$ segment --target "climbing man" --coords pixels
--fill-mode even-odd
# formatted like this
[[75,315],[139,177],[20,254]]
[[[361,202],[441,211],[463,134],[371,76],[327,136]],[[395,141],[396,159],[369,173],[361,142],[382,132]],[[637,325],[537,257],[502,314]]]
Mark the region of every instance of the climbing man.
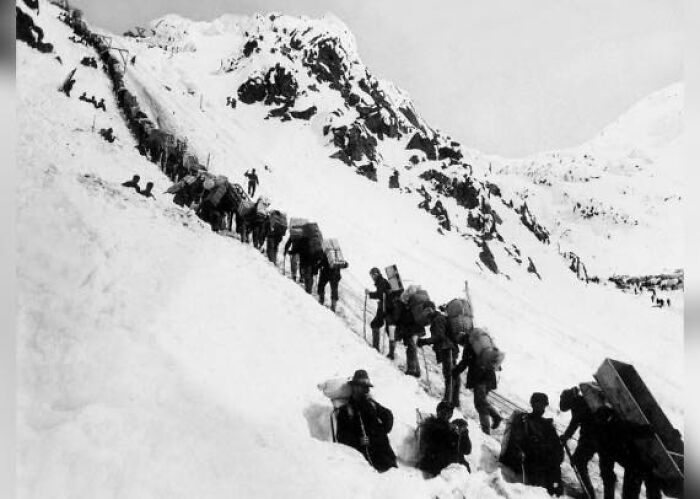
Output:
[[[377,267],[373,267],[369,274],[373,281],[376,288],[374,292],[367,289],[365,290],[366,294],[370,299],[377,300],[377,310],[374,318],[370,324],[372,332],[372,346],[380,353],[380,332],[382,327],[386,327],[386,330],[390,337],[390,341],[392,341],[389,332],[390,321],[386,320],[392,315],[392,302],[390,298],[391,287],[388,281],[382,276],[380,271]],[[390,355],[393,359],[393,349],[390,349]]]
[[402,341],[406,350],[406,374],[418,378],[421,376],[420,366],[418,361],[417,344],[418,338],[425,335],[425,328],[415,322],[415,320],[408,305],[397,297],[393,302],[393,316],[395,324],[395,342],[390,341],[390,347],[389,358],[393,359],[394,350],[396,341]]
[[338,442],[354,448],[361,452],[365,458],[377,471],[382,472],[397,467],[396,457],[391,447],[388,436],[393,426],[393,416],[392,412],[375,401],[369,394],[372,385],[366,370],[357,370],[349,382],[352,390],[348,403],[340,408],[337,415],[337,438]]
[[518,439],[516,443],[521,455],[524,483],[528,485],[544,487],[550,495],[560,496],[563,492],[561,478],[561,466],[564,456],[564,452],[555,428],[552,419],[543,417],[545,409],[549,403],[547,395],[540,392],[534,392],[529,400],[533,411],[522,416],[523,420],[524,431],[518,434]]
[[327,255],[323,253],[320,260],[319,276],[317,290],[319,297],[319,301],[323,306],[325,299],[325,286],[330,283],[331,304],[330,309],[335,312],[338,299],[338,286],[341,279],[341,269],[338,267],[332,267],[329,262]]
[[254,197],[256,189],[259,184],[259,180],[255,168],[253,168],[252,171],[246,171],[244,175],[248,178],[248,195],[252,198]]
[[458,375],[468,368],[465,387],[472,390],[475,409],[476,409],[479,416],[480,425],[484,434],[490,434],[491,430],[498,428],[502,420],[502,416],[493,407],[488,400],[488,393],[497,388],[497,381],[496,374],[494,369],[480,362],[469,341],[465,341],[461,360],[455,367],[453,372]]
[[451,421],[454,409],[451,404],[443,400],[438,403],[435,416],[431,416],[421,423],[419,427],[420,439],[419,443],[420,455],[417,467],[432,476],[437,476],[444,468],[453,463],[461,464],[469,468],[464,456],[471,453],[472,446],[468,430],[467,422],[461,418]]
[[131,180],[125,182],[121,184],[122,186],[135,189],[137,193],[140,193],[140,185],[139,187],[140,176],[138,175],[134,175]]
[[398,189],[400,188],[399,177],[399,173],[397,169],[394,169],[392,174],[389,179],[389,188],[392,189]]
[[95,105],[96,109],[102,109],[104,113],[105,110],[106,112],[106,107],[105,105],[104,98],[101,98],[99,102],[96,104]]
[[153,182],[147,182],[145,190],[139,192],[141,195],[147,198],[151,198],[155,199],[155,198],[151,191],[154,185]]
[[595,493],[588,470],[588,463],[598,451],[599,444],[598,439],[598,428],[592,412],[577,386],[561,391],[559,406],[562,412],[571,411],[571,421],[561,437],[561,442],[564,447],[578,429],[579,437],[577,446],[571,458],[571,463],[577,470],[583,485],[589,497],[594,498]]
[[435,303],[428,301],[422,306],[430,319],[430,338],[419,338],[416,346],[421,347],[428,345],[432,345],[438,364],[442,364],[442,370],[445,388],[443,398],[444,401],[449,403],[454,407],[459,407],[460,380],[459,373],[454,370],[457,363],[457,357],[459,353],[459,346],[450,339],[450,325],[446,316],[436,309]]

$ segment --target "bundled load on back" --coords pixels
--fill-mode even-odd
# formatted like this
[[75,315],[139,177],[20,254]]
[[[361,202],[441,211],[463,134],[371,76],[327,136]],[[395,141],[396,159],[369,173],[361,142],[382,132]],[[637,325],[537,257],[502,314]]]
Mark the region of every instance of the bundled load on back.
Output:
[[307,219],[296,217],[291,217],[289,227],[290,235],[290,239],[294,240],[302,237],[304,233],[303,227],[308,223],[309,223]]
[[490,334],[484,329],[478,328],[473,328],[467,336],[470,345],[477,357],[477,364],[485,368],[496,370],[500,370],[505,354],[495,344]]
[[426,309],[425,308],[425,304],[431,300],[426,290],[424,290],[420,285],[410,285],[403,293],[401,297],[402,301],[407,304],[410,310],[416,324],[420,326],[427,326],[430,322],[430,318]]
[[[633,366],[616,360],[605,359],[594,376],[606,399],[623,421],[638,425],[651,425],[654,434],[652,438],[640,438],[633,440],[636,449],[650,464],[654,476],[658,481],[664,493],[671,497],[682,497],[684,481],[684,445],[679,432],[674,428]],[[592,399],[583,392],[587,402]]]
[[316,222],[311,222],[306,224],[302,226],[303,235],[308,241],[308,247],[310,255],[317,255],[323,253],[323,237],[320,228]]
[[269,214],[268,220],[269,232],[268,236],[281,239],[286,234],[288,227],[287,218],[286,214],[278,210],[271,210]]
[[385,268],[386,276],[391,288],[391,291],[397,293],[401,293],[404,291],[404,287],[396,265],[390,265]]
[[331,268],[338,268],[342,269],[347,268],[349,264],[344,258],[337,239],[333,238],[323,240],[322,246]]
[[473,329],[473,316],[471,304],[468,300],[461,298],[455,298],[446,304],[445,308],[445,312],[448,318],[453,337],[458,344],[463,344],[467,336]]
[[256,215],[263,218],[267,216],[271,202],[268,198],[264,196],[260,196],[255,206],[256,210]]

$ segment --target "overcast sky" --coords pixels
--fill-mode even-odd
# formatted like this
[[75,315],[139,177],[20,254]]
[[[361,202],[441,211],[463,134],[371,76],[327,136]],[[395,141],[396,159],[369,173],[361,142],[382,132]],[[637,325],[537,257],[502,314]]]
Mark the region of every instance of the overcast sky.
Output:
[[195,20],[211,20],[224,13],[247,14],[272,11],[319,16],[330,11],[342,19],[354,33],[362,59],[376,76],[388,79],[410,93],[419,112],[432,124],[466,145],[491,153],[514,156],[574,145],[586,140],[639,99],[663,86],[682,79],[682,0],[440,0],[431,2],[398,0],[74,0],[70,3],[83,9],[89,22],[119,33],[172,11]]

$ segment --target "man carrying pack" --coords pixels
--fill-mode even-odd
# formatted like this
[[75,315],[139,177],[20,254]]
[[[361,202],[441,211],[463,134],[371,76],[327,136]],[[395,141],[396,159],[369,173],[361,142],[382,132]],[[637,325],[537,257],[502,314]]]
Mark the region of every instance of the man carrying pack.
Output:
[[561,437],[561,442],[564,447],[578,429],[580,429],[577,447],[571,457],[571,463],[578,473],[589,497],[594,499],[595,493],[588,470],[588,463],[598,451],[598,428],[593,413],[576,386],[562,391],[559,404],[560,410],[564,412],[571,411],[571,420],[567,428]]
[[421,337],[425,335],[425,328],[416,323],[408,305],[401,300],[397,298],[393,302],[393,318],[396,325],[395,334],[395,341],[390,342],[390,351],[388,357],[394,359],[395,342],[402,341],[406,349],[406,374],[420,379],[421,373],[417,350],[417,340]]
[[436,409],[436,416],[428,417],[420,426],[420,456],[417,467],[431,475],[436,476],[451,463],[461,464],[469,468],[464,456],[471,453],[472,446],[469,436],[467,422],[463,419],[451,420],[454,408],[448,402],[440,401]]
[[533,411],[522,416],[523,420],[523,430],[516,443],[521,455],[524,483],[527,485],[538,486],[546,488],[549,494],[559,496],[563,493],[561,478],[561,464],[564,458],[564,451],[551,418],[543,418],[544,412],[549,403],[547,395],[539,392],[534,392],[529,400]]
[[423,307],[430,319],[430,338],[421,338],[417,340],[417,346],[422,347],[426,345],[432,345],[438,363],[442,365],[442,369],[445,387],[443,400],[449,403],[454,407],[460,407],[459,395],[460,389],[460,382],[459,373],[454,371],[457,362],[457,358],[459,351],[458,345],[452,341],[449,322],[446,316],[438,311],[434,303],[428,300]]
[[246,171],[244,175],[248,180],[248,195],[253,198],[257,187],[259,184],[259,180],[254,167],[251,171]]
[[488,400],[488,393],[497,388],[497,381],[494,369],[481,364],[469,341],[465,341],[462,358],[458,364],[454,368],[453,373],[457,376],[467,368],[468,368],[465,387],[472,390],[475,409],[479,415],[480,425],[484,434],[490,434],[491,430],[498,428],[502,421],[502,417],[493,407]]
[[391,447],[388,436],[393,426],[393,415],[391,411],[373,400],[369,394],[372,385],[365,370],[356,370],[350,382],[352,392],[348,403],[340,408],[337,415],[337,440],[341,443],[357,449],[378,472],[383,472],[393,467],[397,467],[396,457]]
[[[388,281],[382,276],[380,271],[377,267],[373,267],[369,273],[375,285],[376,290],[372,292],[369,290],[365,290],[366,294],[372,299],[377,300],[377,310],[374,318],[370,324],[372,332],[372,346],[380,353],[380,329],[385,326],[388,334],[389,321],[387,320],[392,314],[392,308],[393,304],[390,298],[391,287]],[[393,358],[393,351],[390,352]]]
[[140,193],[140,185],[139,187],[140,176],[138,175],[134,175],[132,179],[121,184],[122,186],[135,189],[137,193]]
[[325,299],[325,286],[330,283],[331,295],[331,310],[335,312],[338,299],[339,299],[338,290],[339,283],[342,277],[341,276],[340,268],[331,266],[327,255],[324,252],[321,257],[319,268],[319,275],[317,291],[319,296],[319,301],[323,306]]

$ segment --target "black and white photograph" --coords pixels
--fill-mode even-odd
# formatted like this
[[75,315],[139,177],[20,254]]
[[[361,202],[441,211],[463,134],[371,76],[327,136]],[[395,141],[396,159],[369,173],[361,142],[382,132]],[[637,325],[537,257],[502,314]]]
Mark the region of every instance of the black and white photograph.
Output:
[[432,2],[389,0],[16,0],[14,65],[15,93],[13,220],[14,288],[14,491],[20,499],[546,499],[685,498],[685,437],[689,394],[686,372],[686,204],[685,152],[684,10],[682,0],[447,0]]

